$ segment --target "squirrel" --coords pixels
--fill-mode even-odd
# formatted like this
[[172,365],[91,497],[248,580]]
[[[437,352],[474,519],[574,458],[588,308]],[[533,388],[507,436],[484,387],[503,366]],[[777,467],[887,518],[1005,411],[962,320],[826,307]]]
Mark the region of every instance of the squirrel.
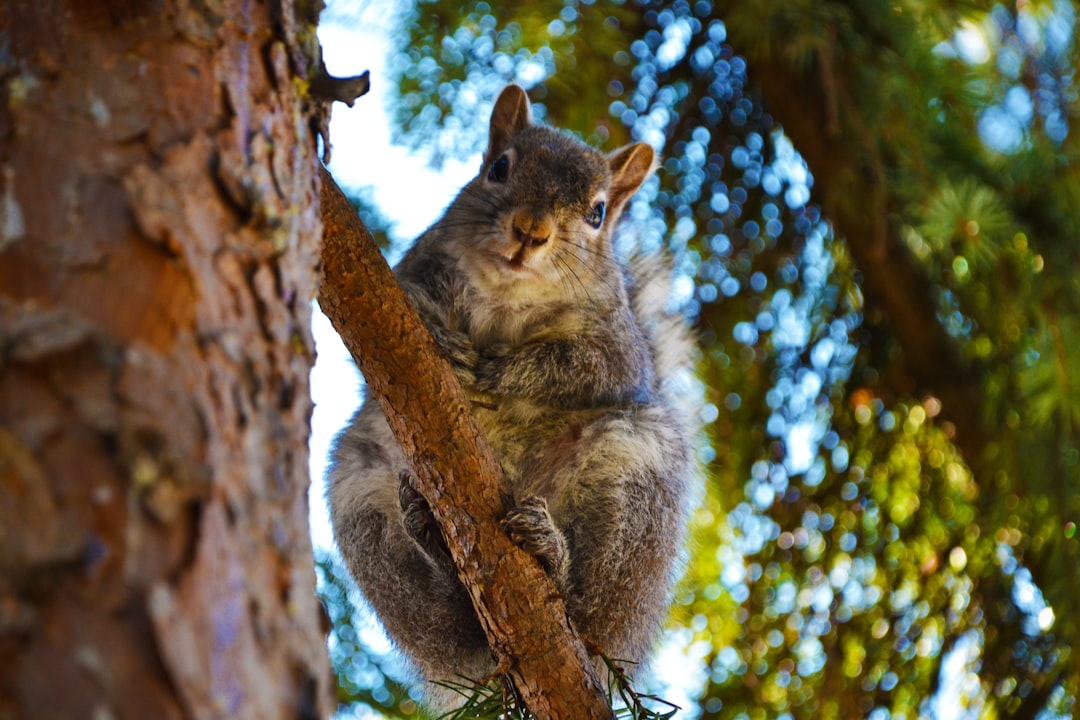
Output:
[[[502,522],[512,540],[537,556],[565,598],[571,620],[587,645],[636,668],[646,660],[665,614],[682,547],[693,471],[692,418],[671,389],[674,379],[691,366],[692,344],[682,319],[664,310],[661,263],[638,262],[636,270],[617,258],[612,241],[613,229],[629,199],[656,168],[656,154],[648,144],[633,143],[606,156],[565,132],[533,122],[529,98],[519,86],[508,85],[494,106],[482,169],[398,263],[394,272],[471,398],[483,433],[499,460],[516,503]],[[392,639],[426,680],[460,682],[461,677],[486,678],[496,669],[487,641],[424,498],[414,488],[408,464],[376,403],[366,402],[334,440],[327,491],[335,538],[347,567]],[[436,708],[452,704],[452,692],[432,687],[427,701]]]

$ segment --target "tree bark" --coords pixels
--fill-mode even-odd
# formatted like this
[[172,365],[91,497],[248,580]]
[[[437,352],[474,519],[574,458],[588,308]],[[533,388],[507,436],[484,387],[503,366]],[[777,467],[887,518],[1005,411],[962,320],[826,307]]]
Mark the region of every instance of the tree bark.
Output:
[[476,422],[467,399],[446,361],[404,294],[355,211],[329,174],[323,171],[321,196],[324,233],[323,274],[319,301],[361,369],[373,398],[380,404],[419,481],[418,488],[430,504],[502,672],[508,674],[532,714],[541,719],[613,718],[603,689],[591,667],[585,648],[571,627],[563,600],[538,562],[510,541],[497,521],[504,516],[509,499],[502,472]]
[[8,0],[0,5],[0,440],[0,718],[307,718],[328,716],[333,692],[315,593],[307,513],[308,376],[313,358],[308,302],[316,288],[320,227],[317,211],[316,147],[294,76],[308,73],[291,4],[171,0]]

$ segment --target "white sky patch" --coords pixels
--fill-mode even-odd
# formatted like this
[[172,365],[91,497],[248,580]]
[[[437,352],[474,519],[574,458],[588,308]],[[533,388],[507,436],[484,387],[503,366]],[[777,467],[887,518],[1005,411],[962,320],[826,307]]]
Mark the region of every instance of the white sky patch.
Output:
[[[464,162],[446,161],[441,169],[432,168],[428,158],[392,143],[388,111],[391,87],[387,67],[393,18],[384,4],[331,1],[318,30],[328,71],[335,76],[353,76],[368,70],[371,75],[371,90],[350,108],[341,103],[334,103],[331,125],[331,172],[345,191],[368,187],[380,211],[393,223],[393,236],[411,241],[435,221],[456,194],[457,190],[475,175],[481,162],[479,156]],[[311,485],[309,499],[312,540],[316,548],[331,549],[333,544],[325,498],[324,476],[331,441],[359,405],[361,378],[341,340],[315,304],[312,325],[318,354],[310,378],[314,407],[309,441]]]
[[984,692],[981,686],[976,672],[980,655],[980,641],[974,631],[968,631],[959,637],[951,649],[945,655],[941,662],[940,673],[940,691],[929,700],[930,716],[936,720],[967,720],[981,717],[983,707],[982,696]]
[[[682,708],[676,717],[689,719],[700,714],[697,704],[697,700],[707,683],[709,669],[704,659],[710,647],[707,643],[695,642],[692,633],[686,628],[670,630],[655,654],[651,667],[652,679],[661,686],[657,696]],[[669,709],[657,703],[652,709],[664,711]]]
[[785,440],[787,455],[785,462],[786,468],[789,474],[794,475],[804,473],[810,469],[817,455],[815,435],[819,432],[815,422],[800,422],[791,426]]
[[954,45],[961,58],[971,64],[981,64],[987,62],[991,56],[990,44],[984,30],[970,22],[964,21],[954,35]]
[[349,26],[331,21],[320,23],[318,31],[328,72],[338,76],[357,75],[368,69],[372,88],[350,108],[341,103],[334,103],[331,127],[331,172],[344,190],[369,187],[380,210],[394,222],[394,236],[411,239],[417,236],[439,217],[461,187],[476,175],[480,166],[480,154],[463,161],[447,159],[439,170],[431,166],[430,157],[393,143],[388,110],[392,96],[386,58],[393,49],[388,40],[391,18],[373,12],[349,19]]
[[317,304],[313,302],[313,315],[312,328],[317,350],[316,362],[310,377],[312,399],[315,406],[311,421],[311,434],[309,440],[309,468],[311,480],[309,495],[309,516],[313,544],[316,548],[329,549],[333,546],[332,536],[326,504],[324,479],[330,445],[333,437],[346,423],[359,404],[361,380],[349,354],[337,333],[333,329],[328,318],[319,311]]
[[670,69],[685,56],[692,34],[691,26],[685,18],[678,18],[664,29],[664,41],[656,52],[656,58],[661,69]]

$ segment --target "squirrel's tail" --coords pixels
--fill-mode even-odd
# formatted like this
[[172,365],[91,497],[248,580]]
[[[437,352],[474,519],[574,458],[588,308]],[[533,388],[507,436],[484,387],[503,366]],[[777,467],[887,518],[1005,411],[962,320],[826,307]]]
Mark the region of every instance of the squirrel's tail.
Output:
[[687,430],[694,436],[699,428],[702,392],[694,372],[698,351],[686,316],[674,305],[672,287],[672,268],[668,257],[664,253],[636,254],[628,262],[628,288],[631,307],[649,343],[654,361],[659,391],[662,397],[679,415]]

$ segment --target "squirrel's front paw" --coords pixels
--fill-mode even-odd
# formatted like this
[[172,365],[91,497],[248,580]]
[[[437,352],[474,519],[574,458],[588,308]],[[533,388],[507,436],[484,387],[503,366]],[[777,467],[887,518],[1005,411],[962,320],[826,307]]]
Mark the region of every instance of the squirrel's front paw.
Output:
[[415,489],[413,476],[410,471],[404,470],[399,473],[399,501],[403,514],[403,525],[408,535],[433,559],[440,562],[449,558],[447,547],[426,499]]
[[508,346],[501,344],[497,344],[487,347],[478,357],[474,372],[476,388],[486,392],[497,393],[502,389],[504,375],[507,369],[508,357],[510,350]]
[[446,329],[440,325],[435,325],[429,327],[437,343],[451,362],[452,367],[459,381],[464,385],[469,386],[475,384],[475,372],[478,362],[478,355],[472,344],[466,335]]
[[514,508],[512,508],[500,523],[513,542],[537,557],[555,582],[560,591],[565,591],[569,562],[568,553],[565,539],[561,531],[556,527],[548,510],[546,500],[542,497],[533,495],[525,498]]

